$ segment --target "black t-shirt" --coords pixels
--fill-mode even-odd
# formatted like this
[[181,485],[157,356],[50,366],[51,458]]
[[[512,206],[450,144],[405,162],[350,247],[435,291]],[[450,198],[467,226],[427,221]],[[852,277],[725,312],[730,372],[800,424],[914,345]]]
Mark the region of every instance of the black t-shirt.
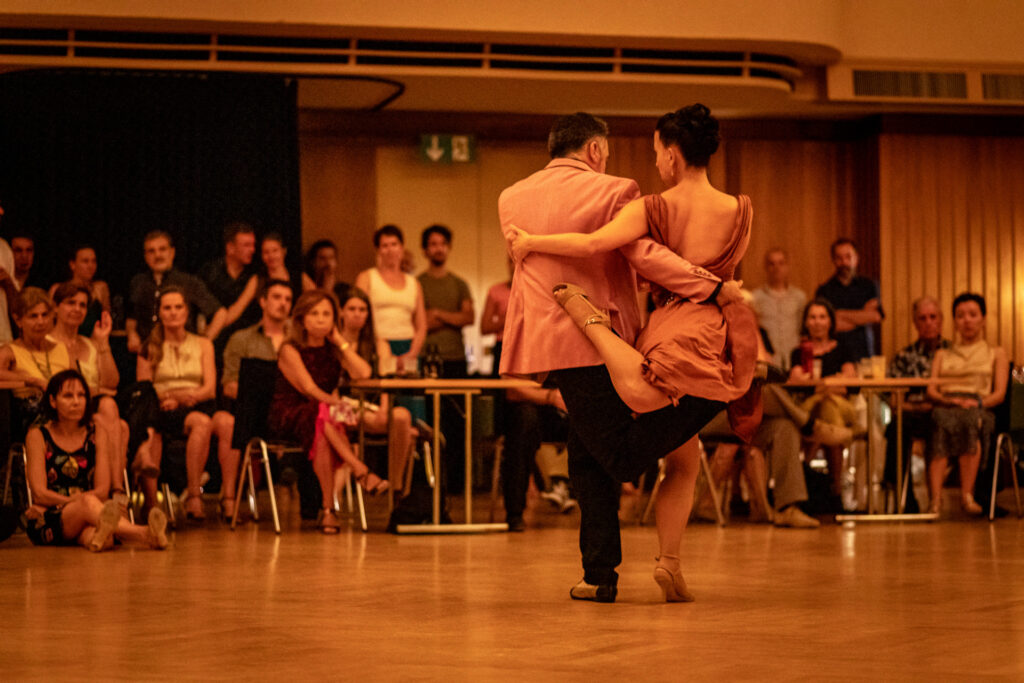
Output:
[[[848,285],[844,285],[834,276],[816,289],[815,297],[827,300],[835,309],[860,310],[871,300],[880,298],[878,284],[870,278],[855,276]],[[844,348],[851,362],[855,362],[861,358],[873,355],[876,350],[874,328],[870,325],[864,325],[847,332],[836,333],[836,338],[840,346]],[[880,307],[879,312],[884,318],[884,313]]]
[[[255,270],[250,266],[246,267],[238,277],[234,279],[228,273],[224,257],[205,263],[199,272],[199,277],[206,285],[210,292],[220,303],[222,307],[229,308],[242,294],[251,277],[255,274]],[[261,316],[261,310],[255,296],[246,309],[238,319],[224,330],[221,335],[225,340],[235,331],[245,328],[257,323]]]
[[[856,360],[850,357],[847,352],[841,344],[837,344],[832,350],[820,356],[815,356],[816,359],[821,360],[822,364],[822,368],[821,377],[827,377],[839,374],[842,370],[843,364],[847,362],[856,362]],[[801,349],[798,347],[791,351],[791,367],[795,367],[801,365]]]

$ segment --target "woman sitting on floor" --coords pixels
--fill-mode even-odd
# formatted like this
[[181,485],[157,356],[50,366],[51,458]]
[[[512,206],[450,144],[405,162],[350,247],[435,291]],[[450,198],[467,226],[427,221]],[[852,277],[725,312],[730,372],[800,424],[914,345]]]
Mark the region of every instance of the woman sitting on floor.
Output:
[[961,505],[965,513],[976,515],[982,514],[982,507],[974,500],[974,486],[982,455],[988,451],[989,442],[995,427],[995,418],[992,409],[1003,402],[1007,388],[1009,365],[1007,354],[1002,348],[990,345],[985,338],[986,301],[981,295],[963,292],[953,300],[954,324],[958,339],[951,348],[937,350],[932,366],[932,377],[955,379],[941,385],[930,385],[927,390],[928,396],[935,406],[932,413],[935,428],[928,470],[928,479],[930,500],[929,513],[940,513],[942,484],[947,474],[948,459],[955,456],[959,461]]
[[205,520],[201,496],[201,477],[208,459],[211,434],[216,434],[218,441],[218,457],[221,468],[220,512],[223,520],[233,516],[235,491],[240,455],[238,450],[231,448],[233,417],[225,411],[215,411],[216,375],[213,344],[210,340],[188,332],[185,328],[189,310],[183,289],[169,286],[161,292],[157,304],[158,321],[137,359],[137,380],[151,381],[160,403],[160,413],[156,418],[148,449],[143,448],[139,453],[141,481],[148,507],[155,499],[157,478],[153,475],[160,465],[164,437],[176,438],[183,434],[187,436],[186,450],[187,496],[184,507],[187,519],[193,521]]
[[166,518],[160,509],[151,511],[147,526],[133,525],[122,517],[120,506],[113,500],[102,502],[108,493],[110,468],[104,438],[98,438],[90,413],[90,394],[83,377],[75,370],[65,370],[56,374],[48,383],[43,395],[43,412],[46,422],[31,428],[26,438],[27,478],[34,502],[26,514],[28,536],[35,545],[82,545],[94,552],[112,548],[114,536],[122,540],[148,544],[155,550],[167,547]]
[[324,534],[338,534],[340,527],[332,505],[335,470],[343,464],[350,466],[363,489],[372,494],[386,491],[389,483],[371,472],[353,451],[344,427],[336,425],[330,414],[332,408],[344,409],[348,406],[336,392],[343,370],[353,379],[364,379],[371,375],[370,365],[357,353],[355,345],[342,338],[338,330],[338,306],[333,296],[326,291],[315,289],[303,293],[293,307],[291,338],[281,346],[278,358],[279,370],[272,399],[269,424],[272,436],[298,441],[309,453],[322,493],[322,504],[319,526]]

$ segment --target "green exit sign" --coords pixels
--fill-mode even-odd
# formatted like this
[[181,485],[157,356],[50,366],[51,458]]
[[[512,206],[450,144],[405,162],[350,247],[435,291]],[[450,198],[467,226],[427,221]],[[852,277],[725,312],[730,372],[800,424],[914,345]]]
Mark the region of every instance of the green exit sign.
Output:
[[475,160],[475,137],[471,135],[425,134],[420,138],[419,154],[422,159],[431,163],[468,163]]

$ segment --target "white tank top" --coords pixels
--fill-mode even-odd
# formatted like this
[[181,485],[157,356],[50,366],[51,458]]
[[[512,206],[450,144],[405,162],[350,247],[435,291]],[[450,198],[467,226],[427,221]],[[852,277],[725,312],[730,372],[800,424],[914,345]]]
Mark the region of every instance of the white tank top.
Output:
[[202,387],[203,380],[202,347],[197,335],[187,333],[184,341],[176,348],[166,341],[162,345],[163,354],[159,364],[154,370],[153,385],[158,393],[182,388],[189,389]]
[[414,334],[413,316],[415,311],[417,291],[416,281],[410,274],[404,274],[404,287],[399,290],[394,289],[384,281],[378,269],[374,267],[369,270],[369,296],[373,311],[375,330],[378,337],[387,340],[408,340],[413,338]]

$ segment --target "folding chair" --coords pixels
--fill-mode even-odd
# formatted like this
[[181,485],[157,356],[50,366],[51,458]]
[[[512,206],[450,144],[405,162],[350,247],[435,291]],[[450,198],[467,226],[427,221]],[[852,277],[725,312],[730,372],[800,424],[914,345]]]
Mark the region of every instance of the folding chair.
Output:
[[[998,479],[1001,460],[1005,458],[1009,463],[1014,490],[1017,514],[1018,518],[1022,516],[1022,510],[1019,485],[1017,473],[1018,455],[1018,449],[1024,435],[1024,385],[1015,383],[1011,380],[1007,387],[1008,415],[1008,423],[1005,431],[998,434],[992,464],[993,471],[989,510],[989,521],[993,520],[995,516],[995,500],[998,487]],[[1018,444],[1014,444],[1013,436],[1018,438]]]
[[276,378],[277,364],[273,361],[243,357],[240,365],[238,391],[234,406],[235,423],[232,441],[232,447],[243,451],[235,502],[235,508],[231,523],[231,530],[235,529],[243,494],[248,486],[248,502],[254,521],[259,521],[253,466],[262,461],[270,499],[275,532],[280,535],[281,530],[270,464],[269,452],[273,450],[279,455],[288,452],[303,452],[296,444],[277,443],[271,444],[264,438],[268,432],[267,424],[272,396],[272,388]]

